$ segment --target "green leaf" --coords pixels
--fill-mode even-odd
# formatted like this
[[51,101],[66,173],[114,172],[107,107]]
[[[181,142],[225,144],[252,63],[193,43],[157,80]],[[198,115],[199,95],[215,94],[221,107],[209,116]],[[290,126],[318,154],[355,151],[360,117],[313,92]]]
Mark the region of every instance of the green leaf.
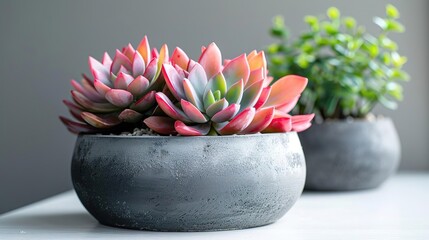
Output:
[[344,25],[345,23],[346,28],[351,29],[355,28],[356,24],[356,20],[354,18],[350,17],[346,17],[344,20]]
[[304,20],[309,26],[313,26],[317,24],[318,24],[318,20],[317,17],[309,15],[307,16],[305,16]]
[[327,39],[323,37],[319,36],[318,35],[315,39],[316,44],[320,46],[324,46],[329,45],[330,41]]
[[372,100],[373,100],[377,99],[378,93],[374,91],[366,89],[362,89],[360,93],[362,97]]
[[386,90],[388,94],[397,100],[402,100],[403,98],[403,90],[402,86],[395,82],[390,82],[386,84]]
[[386,20],[379,17],[374,17],[373,22],[380,27],[383,31],[387,30],[388,26],[388,24]]
[[390,74],[389,77],[393,79],[397,79],[405,81],[408,81],[410,77],[409,76],[405,71],[398,69],[393,69]]
[[206,109],[211,105],[216,102],[215,98],[212,91],[210,89],[204,97],[204,101],[203,99],[204,104],[204,108]]
[[384,106],[389,109],[395,110],[396,108],[397,110],[397,103],[391,100],[390,100],[383,96],[380,96],[379,98],[379,102]]
[[304,43],[301,47],[301,51],[305,53],[309,53],[313,52],[314,48],[312,44],[308,42]]
[[333,115],[336,109],[338,104],[339,98],[335,96],[331,97],[333,98],[330,98],[326,105],[326,115],[331,116]]
[[387,28],[385,28],[389,31],[397,32],[401,33],[405,31],[405,27],[400,23],[392,19],[388,19],[387,22]]
[[285,27],[284,20],[283,16],[279,15],[278,15],[274,17],[273,20],[273,27],[278,28],[283,28]]
[[280,55],[276,55],[271,57],[271,62],[275,65],[282,65],[285,61],[285,60],[284,56]]
[[272,36],[277,37],[285,37],[287,35],[285,29],[277,28],[272,28],[270,32]]
[[274,54],[278,52],[280,48],[281,47],[277,44],[272,44],[268,46],[267,49],[268,54]]
[[[301,113],[307,113],[311,112],[318,113],[323,117],[341,117],[345,116],[360,117],[365,116],[378,102],[389,108],[395,108],[398,100],[402,99],[402,87],[398,80],[409,80],[409,75],[401,69],[408,59],[397,52],[398,45],[386,36],[391,32],[400,32],[405,29],[403,25],[397,21],[399,14],[397,9],[388,5],[386,9],[386,17],[374,17],[374,22],[382,29],[379,34],[373,35],[368,32],[351,17],[341,17],[339,9],[329,8],[327,12],[328,17],[320,18],[313,16],[305,16],[304,21],[311,27],[300,34],[296,41],[287,41],[282,38],[280,44],[269,45],[266,50],[269,72],[277,79],[287,74],[295,74],[305,76],[309,79],[307,87],[303,93],[294,111]],[[277,25],[277,30],[285,29],[283,18]]]
[[343,110],[343,113],[345,109],[348,113],[350,113],[355,106],[356,104],[356,98],[353,96],[347,96],[340,101],[340,105]]
[[348,50],[342,46],[340,45],[335,45],[334,48],[338,53],[345,56],[348,55]]
[[373,44],[369,44],[367,45],[368,51],[369,53],[372,58],[376,57],[378,55],[379,51],[378,45]]
[[386,37],[382,37],[381,40],[381,46],[391,51],[396,51],[397,49],[398,48],[396,43],[390,39]]
[[391,4],[387,4],[386,9],[386,14],[388,17],[396,19],[400,17],[399,11],[398,11],[396,7]]
[[330,65],[336,66],[340,66],[341,65],[341,61],[339,61],[339,60],[335,58],[330,58],[332,59],[327,60],[327,63]]
[[376,100],[373,100],[369,101],[364,101],[361,105],[361,106],[359,110],[359,114],[362,116],[366,116],[372,109],[374,105],[375,101]]
[[221,96],[221,92],[218,90],[217,90],[213,92],[213,94],[215,101],[216,101],[220,100]]
[[296,62],[300,67],[305,69],[306,68],[310,65],[308,64],[312,62],[316,59],[315,58],[313,55],[305,54],[307,53],[302,53],[297,57]]
[[326,33],[330,35],[334,35],[338,33],[339,30],[338,27],[333,24],[326,22],[325,21],[322,25],[322,27],[326,32]]
[[382,57],[383,61],[384,64],[386,65],[390,65],[391,63],[391,58],[390,54],[386,52],[387,53],[384,53]]
[[287,31],[285,27],[284,20],[284,19],[282,16],[278,15],[273,18],[273,25],[271,29],[271,35],[277,37],[287,37]]
[[335,7],[330,7],[330,9],[329,7],[327,11],[327,15],[330,19],[335,20],[333,19],[338,19],[340,16],[340,11]]
[[407,62],[407,57],[403,56],[401,56],[396,52],[392,52],[391,56],[392,62],[395,67],[400,67]]
[[359,38],[360,39],[353,40],[348,42],[347,44],[347,48],[351,51],[355,51],[361,47],[364,41],[363,40]]

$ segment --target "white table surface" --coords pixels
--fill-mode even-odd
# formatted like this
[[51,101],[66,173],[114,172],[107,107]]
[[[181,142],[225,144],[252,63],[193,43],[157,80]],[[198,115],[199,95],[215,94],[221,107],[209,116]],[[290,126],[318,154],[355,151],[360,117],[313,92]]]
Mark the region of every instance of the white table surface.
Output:
[[262,227],[244,230],[213,232],[177,233],[140,231],[112,228],[101,225],[85,211],[73,190],[13,211],[0,216],[0,239],[167,239],[265,239],[276,240],[309,239],[328,240],[372,239],[383,240],[392,239],[429,240],[429,173],[400,174],[392,178],[380,188],[375,190],[352,192],[333,192],[329,193],[313,192],[305,192],[292,209],[281,219],[277,223]]

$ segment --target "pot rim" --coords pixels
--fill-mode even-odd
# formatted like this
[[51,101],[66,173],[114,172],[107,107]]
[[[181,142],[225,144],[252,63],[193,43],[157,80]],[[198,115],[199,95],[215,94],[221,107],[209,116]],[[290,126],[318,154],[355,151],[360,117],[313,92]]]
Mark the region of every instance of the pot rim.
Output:
[[208,139],[213,138],[245,138],[258,137],[269,136],[290,135],[297,135],[297,132],[293,131],[289,132],[279,133],[259,133],[251,134],[238,135],[236,134],[232,135],[228,135],[206,136],[173,136],[151,135],[134,136],[126,135],[114,135],[92,134],[79,134],[78,137],[103,138],[118,138],[143,139],[178,139],[182,138],[185,139],[189,138],[193,139],[198,138],[203,138]]
[[363,123],[369,123],[388,122],[393,122],[392,118],[383,116],[381,117],[377,117],[373,119],[360,118],[342,119],[327,119],[322,122],[319,123],[315,121],[311,123],[313,124],[312,125],[334,124],[344,124]]

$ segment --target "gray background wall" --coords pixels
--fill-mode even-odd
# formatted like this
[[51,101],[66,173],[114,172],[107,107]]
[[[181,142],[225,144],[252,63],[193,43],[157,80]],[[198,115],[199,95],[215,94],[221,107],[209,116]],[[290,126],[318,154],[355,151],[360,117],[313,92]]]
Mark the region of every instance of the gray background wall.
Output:
[[[81,1],[27,1],[12,0],[0,2],[0,107],[0,213],[71,188],[69,168],[75,137],[67,132],[56,116],[68,113],[60,101],[65,97],[69,98],[69,79],[80,77],[80,72],[88,72],[86,58],[90,55],[100,58],[104,50],[112,51],[130,42],[136,45],[145,34],[149,36],[151,44],[159,48],[164,41],[172,47],[179,46],[196,59],[200,46],[215,41],[223,52],[224,57],[234,57],[241,53],[262,48],[273,40],[266,34],[273,15],[283,14],[288,24],[296,34],[305,26],[302,22],[303,15],[324,13],[327,7],[334,5],[340,8],[344,15],[354,15],[359,22],[369,26],[373,16],[384,13],[385,0],[335,1],[293,1],[287,0],[265,1],[248,0],[198,1]],[[410,58],[405,68],[412,75],[412,81],[405,84],[405,98],[398,111],[377,110],[383,114],[393,117],[403,143],[403,153],[402,170],[429,170],[429,107],[429,81],[429,49],[427,45],[429,41],[429,2],[422,0],[409,1],[392,1],[401,11],[401,19],[407,27],[406,34],[394,36],[399,44],[401,52]],[[377,29],[371,25],[370,31]]]

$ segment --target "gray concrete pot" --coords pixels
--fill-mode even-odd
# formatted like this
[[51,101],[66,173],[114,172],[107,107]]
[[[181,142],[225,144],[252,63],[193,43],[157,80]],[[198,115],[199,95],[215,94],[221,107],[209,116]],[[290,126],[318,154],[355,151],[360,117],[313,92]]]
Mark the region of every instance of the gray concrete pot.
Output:
[[287,212],[301,195],[304,185],[306,172],[304,156],[297,134],[293,132],[284,134],[262,134],[235,136],[178,137],[146,136],[139,137],[88,135],[79,135],[72,160],[72,178],[74,187],[79,198],[88,211],[102,224],[117,227],[161,231],[204,231],[238,229],[261,226],[275,222]]
[[310,190],[328,190],[332,191],[368,189],[377,187],[396,171],[400,160],[400,142],[395,128],[392,121],[388,118],[382,118],[372,121],[361,120],[349,121],[327,121],[321,124],[315,124],[308,130],[299,134],[306,157],[307,173],[307,177],[305,185],[305,189]]

